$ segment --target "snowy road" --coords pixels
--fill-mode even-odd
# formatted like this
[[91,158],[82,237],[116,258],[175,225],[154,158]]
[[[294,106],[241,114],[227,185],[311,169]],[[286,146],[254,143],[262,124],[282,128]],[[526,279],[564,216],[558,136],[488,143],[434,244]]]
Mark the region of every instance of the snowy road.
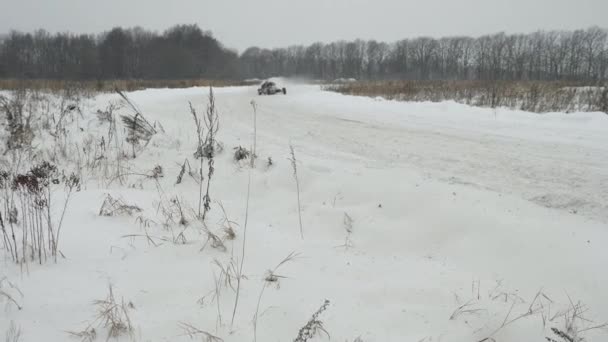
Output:
[[578,214],[608,223],[608,116],[600,113],[554,114],[533,114],[500,109],[496,110],[470,107],[454,103],[399,103],[321,92],[314,86],[291,86],[289,96],[257,97],[252,90],[227,94],[223,102],[242,106],[231,107],[226,114],[240,122],[251,110],[247,105],[251,97],[258,103],[259,133],[269,139],[303,145],[319,157],[352,158],[374,168],[402,167],[426,174],[431,178],[514,195],[547,207]]

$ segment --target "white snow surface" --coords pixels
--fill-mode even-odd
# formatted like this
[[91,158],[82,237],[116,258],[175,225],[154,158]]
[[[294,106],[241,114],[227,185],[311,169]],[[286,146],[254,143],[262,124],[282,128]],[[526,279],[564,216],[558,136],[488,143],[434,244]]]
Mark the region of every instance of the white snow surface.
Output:
[[[502,109],[475,108],[455,103],[409,103],[348,96],[322,91],[316,85],[286,84],[289,95],[257,96],[255,86],[214,89],[220,116],[219,140],[226,148],[216,158],[210,193],[213,204],[206,226],[213,231],[220,232],[222,213],[216,201],[222,202],[230,219],[238,223],[236,240],[226,242],[227,252],[203,246],[206,239],[196,221],[186,230],[187,245],[162,242],[155,247],[142,238],[122,237],[145,232],[134,216],[101,217],[97,214],[106,193],[143,207],[143,216],[157,222],[163,221],[155,207],[159,197],[155,181],[132,175],[128,181],[136,187],[105,186],[93,175],[71,201],[65,218],[60,248],[66,259],[22,268],[3,258],[0,272],[24,293],[16,296],[23,308],[19,310],[0,297],[0,340],[12,321],[23,329],[21,342],[77,340],[65,332],[81,330],[95,318],[94,300],[105,298],[110,283],[116,296],[135,305],[130,317],[135,328],[134,336],[117,338],[122,341],[190,341],[178,324],[186,322],[229,341],[253,341],[253,319],[266,274],[291,252],[299,253],[296,259],[281,266],[277,273],[285,278],[265,289],[258,306],[257,341],[291,341],[326,298],[331,304],[320,317],[332,341],[386,342],[391,341],[478,341],[490,336],[497,341],[543,341],[553,327],[564,328],[560,317],[544,322],[541,314],[524,317],[496,331],[501,324],[528,311],[540,289],[552,315],[580,300],[588,309],[584,316],[598,324],[608,320],[608,251],[608,116],[602,113],[538,114]],[[187,175],[179,186],[174,184],[185,157],[194,165],[196,138],[188,100],[203,114],[207,101],[207,88],[144,90],[128,94],[150,121],[160,121],[166,133],[157,135],[142,154],[129,162],[132,169],[143,173],[161,164],[165,176],[159,181],[168,197],[177,196],[191,209],[198,205],[198,185]],[[223,287],[219,300],[212,296],[219,271],[213,260],[225,264],[241,255],[249,173],[251,180],[244,274],[234,325],[230,323],[235,297],[233,289]],[[98,95],[85,108],[81,135],[101,136],[108,128],[99,124],[94,112],[118,96]],[[257,166],[253,169],[232,160],[234,146],[251,147],[253,131],[252,99],[257,105]],[[289,158],[289,144],[295,148],[300,191],[304,239],[300,238],[296,186]],[[151,224],[146,231],[153,237],[170,237],[181,229]],[[344,213],[352,218],[351,248],[345,248]],[[601,328],[585,332],[588,341],[604,341],[608,336]],[[106,340],[105,330],[98,328],[98,340]],[[455,310],[466,303],[465,312],[454,315]],[[322,333],[314,341],[328,340]],[[274,165],[265,165],[270,156]]]

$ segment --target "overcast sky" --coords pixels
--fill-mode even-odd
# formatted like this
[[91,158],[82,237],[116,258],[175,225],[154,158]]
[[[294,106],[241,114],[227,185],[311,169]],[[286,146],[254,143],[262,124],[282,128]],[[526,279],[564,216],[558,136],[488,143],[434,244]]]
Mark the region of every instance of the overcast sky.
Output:
[[116,26],[130,27],[137,26],[160,31],[179,23],[197,23],[202,29],[210,31],[227,46],[242,51],[248,46],[278,47],[296,44],[309,44],[316,41],[328,42],[343,39],[349,40],[357,38],[393,41],[404,38],[426,35],[437,37],[451,35],[479,35],[504,31],[508,33],[532,32],[537,30],[586,28],[593,25],[608,27],[608,0],[247,0],[23,0],[0,0],[0,32],[6,32],[12,29],[27,31],[43,28],[53,32],[98,33]]

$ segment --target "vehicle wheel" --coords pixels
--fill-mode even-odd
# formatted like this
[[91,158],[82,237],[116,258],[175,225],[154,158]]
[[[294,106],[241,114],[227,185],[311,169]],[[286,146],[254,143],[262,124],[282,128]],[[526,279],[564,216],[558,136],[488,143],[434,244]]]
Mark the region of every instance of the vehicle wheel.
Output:
[[285,96],[286,94],[286,88],[282,88],[282,91]]

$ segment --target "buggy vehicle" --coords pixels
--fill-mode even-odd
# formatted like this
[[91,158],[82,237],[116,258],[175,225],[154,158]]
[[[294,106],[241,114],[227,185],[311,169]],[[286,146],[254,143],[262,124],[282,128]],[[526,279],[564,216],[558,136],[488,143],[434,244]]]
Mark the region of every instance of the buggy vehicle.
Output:
[[279,88],[274,82],[266,81],[260,86],[258,90],[258,94],[261,95],[272,95],[280,93],[286,94],[286,88]]

